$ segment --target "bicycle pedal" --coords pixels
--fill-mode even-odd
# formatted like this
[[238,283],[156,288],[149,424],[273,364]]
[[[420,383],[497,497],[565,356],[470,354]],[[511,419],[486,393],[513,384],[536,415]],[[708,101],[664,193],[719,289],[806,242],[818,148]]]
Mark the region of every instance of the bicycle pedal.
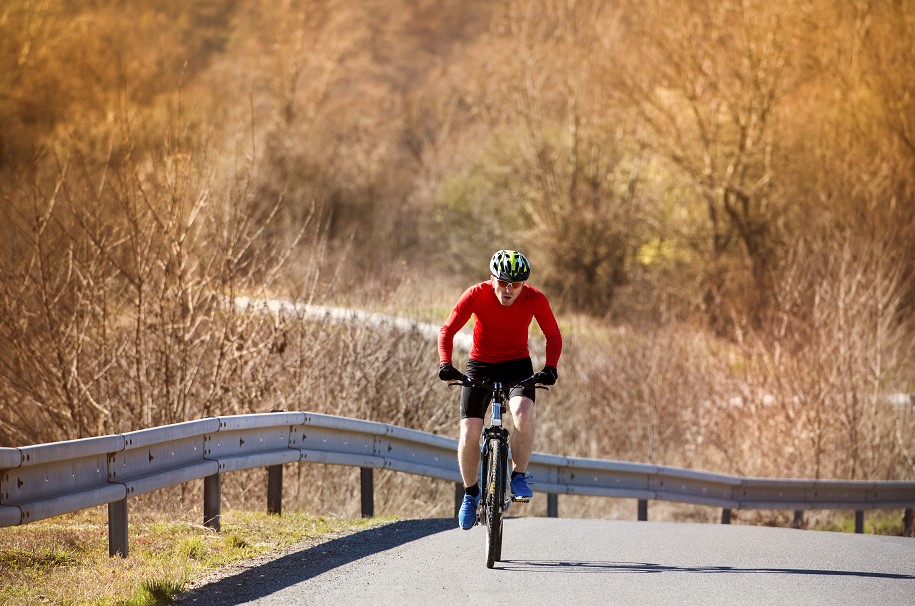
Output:
[[530,501],[530,497],[518,497],[514,495],[512,495],[511,500],[512,502],[523,503],[527,503]]

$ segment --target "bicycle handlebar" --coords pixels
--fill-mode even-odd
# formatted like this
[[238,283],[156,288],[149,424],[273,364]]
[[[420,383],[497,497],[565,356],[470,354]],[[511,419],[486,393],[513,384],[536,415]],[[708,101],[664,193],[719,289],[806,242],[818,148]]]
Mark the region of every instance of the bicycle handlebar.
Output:
[[[474,387],[479,387],[487,389],[491,391],[495,391],[496,387],[494,383],[482,381],[476,381],[467,376],[462,373],[462,380],[458,381],[451,381],[447,384],[451,387],[461,386]],[[517,386],[531,387],[535,389],[549,390],[546,386],[534,383],[535,374],[527,378],[511,382],[503,382],[501,387],[505,390],[509,390]]]

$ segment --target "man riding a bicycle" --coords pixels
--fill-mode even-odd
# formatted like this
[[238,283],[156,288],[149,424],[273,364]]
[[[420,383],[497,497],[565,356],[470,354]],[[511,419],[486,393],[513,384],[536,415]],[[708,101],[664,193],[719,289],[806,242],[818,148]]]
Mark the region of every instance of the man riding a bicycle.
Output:
[[[456,333],[474,316],[473,342],[465,375],[473,381],[486,382],[513,382],[531,377],[534,373],[528,346],[528,337],[531,321],[535,318],[546,339],[545,366],[534,377],[534,383],[553,385],[557,378],[557,366],[562,347],[561,333],[546,296],[540,291],[526,284],[530,274],[530,264],[524,255],[514,250],[498,250],[490,261],[490,279],[470,287],[463,293],[440,331],[439,342],[440,363],[439,378],[444,381],[462,380],[464,375],[452,366],[453,339]],[[459,515],[460,528],[467,529],[474,527],[480,496],[477,473],[480,462],[479,441],[491,392],[483,387],[464,385],[461,395],[461,420],[458,457],[465,493]],[[535,430],[534,417],[535,389],[531,386],[512,387],[509,407],[514,427],[510,439],[512,458],[511,491],[513,500],[525,501],[531,498],[532,492],[526,481],[532,479],[526,473],[532,450]]]

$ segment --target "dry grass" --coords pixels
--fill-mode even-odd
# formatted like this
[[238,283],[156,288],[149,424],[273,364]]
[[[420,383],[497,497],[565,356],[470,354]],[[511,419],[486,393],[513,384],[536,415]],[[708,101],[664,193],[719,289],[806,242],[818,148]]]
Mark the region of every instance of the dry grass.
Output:
[[167,603],[190,583],[227,564],[300,543],[317,543],[327,534],[361,529],[384,522],[385,518],[357,520],[290,513],[279,516],[239,511],[226,511],[222,517],[222,533],[216,533],[198,523],[200,511],[187,511],[183,517],[148,513],[132,516],[130,528],[130,553],[127,559],[108,556],[107,519],[103,509],[98,508],[0,531],[0,603],[11,606],[40,603],[149,605]]

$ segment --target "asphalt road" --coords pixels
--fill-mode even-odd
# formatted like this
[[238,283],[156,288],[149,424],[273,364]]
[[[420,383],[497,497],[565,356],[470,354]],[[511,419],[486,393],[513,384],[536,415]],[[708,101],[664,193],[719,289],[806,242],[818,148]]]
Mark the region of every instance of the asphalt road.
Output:
[[502,561],[492,571],[484,567],[484,531],[480,525],[469,531],[458,530],[452,520],[406,520],[339,538],[245,568],[182,596],[181,604],[233,605],[354,604],[425,604],[429,603],[538,605],[595,604],[744,604],[757,606],[771,604],[877,604],[882,606],[915,605],[915,539],[761,527],[537,518],[506,519]]

